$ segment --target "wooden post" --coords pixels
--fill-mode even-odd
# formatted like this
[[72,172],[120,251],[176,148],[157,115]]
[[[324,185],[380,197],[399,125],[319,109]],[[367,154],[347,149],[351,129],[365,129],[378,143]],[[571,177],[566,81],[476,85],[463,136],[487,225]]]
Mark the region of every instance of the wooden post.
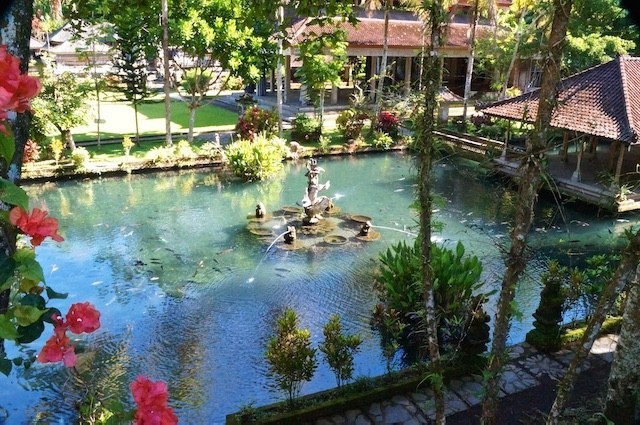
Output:
[[579,143],[579,149],[576,168],[571,178],[571,180],[577,182],[581,181],[581,166],[582,158],[584,150],[584,139],[585,138],[581,137],[578,143]]
[[290,98],[291,82],[290,74],[291,76],[291,56],[287,55],[285,58],[285,62],[284,85],[284,90],[283,103],[287,103]]
[[615,183],[619,188],[620,184],[620,179],[623,162],[626,145],[620,142],[618,158],[616,167],[614,181]]
[[404,93],[407,97],[410,94],[411,90],[411,85],[412,63],[412,57],[406,57],[405,60],[404,84]]
[[371,71],[369,99],[371,100],[375,99],[377,83],[377,72],[376,72],[378,68],[379,57],[371,57],[372,66],[371,67]]
[[568,163],[568,156],[569,136],[569,132],[565,130],[563,133],[563,144],[561,154],[561,158],[562,162]]
[[591,155],[592,153],[592,158],[596,158],[597,151],[598,139],[596,136],[591,136],[590,139],[588,151]]
[[511,122],[512,121],[508,120],[508,124],[502,151],[501,156],[501,160],[506,160],[506,156],[508,147],[508,144],[510,137]]

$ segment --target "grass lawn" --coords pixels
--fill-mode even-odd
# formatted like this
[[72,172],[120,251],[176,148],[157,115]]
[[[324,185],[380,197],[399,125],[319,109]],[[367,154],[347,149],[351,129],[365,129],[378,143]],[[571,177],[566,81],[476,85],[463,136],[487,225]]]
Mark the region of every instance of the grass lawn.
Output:
[[[133,106],[128,101],[114,100],[111,95],[107,101],[100,102],[101,118],[105,121],[100,125],[101,139],[115,138],[120,139],[125,135],[135,136],[135,114]],[[138,105],[138,118],[140,135],[155,135],[164,134],[165,125],[164,112],[164,101],[154,99]],[[214,130],[220,126],[233,127],[238,119],[237,113],[217,106],[206,104],[196,110],[195,130],[200,132]],[[171,128],[173,133],[188,132],[189,113],[187,103],[173,99],[171,105]],[[97,140],[97,125],[94,121],[97,117],[97,102],[93,101],[89,119],[89,124],[76,128],[72,131],[75,141]],[[51,135],[58,138],[60,135]]]

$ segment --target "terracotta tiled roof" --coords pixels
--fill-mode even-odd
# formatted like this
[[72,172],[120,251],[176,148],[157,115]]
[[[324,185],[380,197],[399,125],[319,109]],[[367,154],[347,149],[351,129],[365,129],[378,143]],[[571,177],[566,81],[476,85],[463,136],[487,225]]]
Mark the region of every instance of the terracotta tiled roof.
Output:
[[[377,18],[359,18],[356,27],[347,22],[343,23],[336,21],[335,25],[345,30],[347,34],[347,42],[350,47],[382,47],[384,40],[384,20]],[[390,19],[388,31],[388,48],[420,49],[423,45],[422,28],[422,22],[416,19],[410,20],[400,20]],[[447,27],[444,47],[465,48],[469,45],[470,29],[470,24],[450,23]],[[303,40],[306,34],[311,33],[318,34],[327,31],[332,30],[335,26],[327,26],[323,28],[317,25],[306,25],[307,19],[302,19],[293,24],[289,32],[292,36],[292,45],[296,45]],[[484,26],[478,26],[477,37],[489,29]],[[427,34],[423,40],[430,40]]]
[[[589,69],[564,79],[559,83],[558,104],[552,116],[551,125],[554,127],[624,142],[628,144],[640,142],[640,57],[622,56],[609,62]],[[539,89],[513,98],[497,102],[482,109],[483,113],[493,116],[530,122],[534,122],[537,114]]]

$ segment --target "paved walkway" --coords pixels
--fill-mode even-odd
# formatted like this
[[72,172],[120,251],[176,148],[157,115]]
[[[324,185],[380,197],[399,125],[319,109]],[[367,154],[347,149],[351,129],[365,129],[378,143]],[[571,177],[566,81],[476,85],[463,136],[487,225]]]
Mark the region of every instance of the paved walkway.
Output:
[[[428,389],[421,389],[414,392],[396,395],[389,400],[378,402],[362,408],[349,410],[341,414],[317,419],[312,425],[359,425],[382,424],[406,425],[429,424],[434,418],[433,393]],[[509,363],[506,367],[501,380],[501,397],[517,393],[541,384],[541,379],[547,377],[553,380],[560,380],[574,355],[571,350],[565,350],[549,355],[542,354],[527,343],[523,343],[512,347]],[[470,376],[450,381],[445,394],[445,408],[447,416],[464,411],[481,403],[481,396],[483,389],[481,376]],[[597,340],[581,370],[602,367],[607,363],[611,363],[616,346],[617,335],[606,335]]]

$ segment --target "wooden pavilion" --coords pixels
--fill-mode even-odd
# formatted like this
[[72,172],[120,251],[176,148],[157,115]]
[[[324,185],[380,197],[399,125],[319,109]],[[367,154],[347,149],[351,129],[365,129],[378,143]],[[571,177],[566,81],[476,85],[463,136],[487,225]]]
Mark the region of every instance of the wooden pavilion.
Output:
[[[621,56],[609,62],[589,69],[561,80],[558,87],[557,104],[552,117],[551,126],[563,135],[557,144],[551,146],[548,155],[549,170],[561,193],[619,212],[640,209],[640,57]],[[494,103],[482,109],[483,114],[515,121],[533,123],[537,116],[539,89],[519,96]],[[507,135],[502,155],[494,161],[499,171],[516,176],[519,163],[517,153],[509,149],[509,136]]]

